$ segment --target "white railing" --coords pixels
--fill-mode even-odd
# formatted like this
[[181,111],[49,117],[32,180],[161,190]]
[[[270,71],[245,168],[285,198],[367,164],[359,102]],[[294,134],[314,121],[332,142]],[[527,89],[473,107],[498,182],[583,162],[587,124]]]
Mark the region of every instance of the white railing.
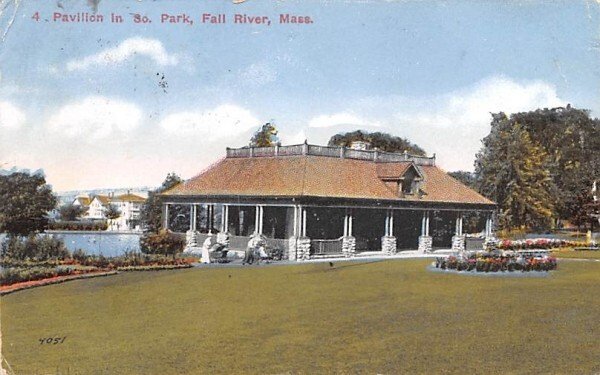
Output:
[[342,238],[336,239],[311,239],[311,256],[329,255],[333,255],[342,254]]
[[280,156],[288,156],[309,155],[362,160],[367,160],[384,163],[389,162],[399,162],[410,161],[418,165],[431,166],[435,166],[435,154],[431,157],[413,155],[406,153],[397,153],[385,152],[377,150],[358,150],[344,147],[334,146],[330,146],[310,145],[306,144],[283,146],[261,147],[227,148],[226,153],[227,158],[273,157]]

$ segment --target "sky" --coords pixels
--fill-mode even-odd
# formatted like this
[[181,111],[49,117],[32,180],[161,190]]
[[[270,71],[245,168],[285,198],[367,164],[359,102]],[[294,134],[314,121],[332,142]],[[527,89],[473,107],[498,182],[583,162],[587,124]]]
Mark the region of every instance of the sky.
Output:
[[[159,186],[169,171],[189,179],[224,156],[226,147],[246,146],[252,135],[264,122],[275,121],[283,144],[302,143],[325,144],[333,134],[359,129],[386,132],[409,139],[437,157],[438,166],[448,171],[473,169],[474,158],[490,128],[491,113],[524,111],[567,105],[589,109],[594,117],[600,116],[600,2],[591,1],[281,1],[249,0],[239,5],[230,0],[124,0],[118,1],[60,0],[56,1],[0,0],[0,168],[44,169],[48,183],[57,191],[114,187]],[[104,23],[64,22],[55,19],[55,15],[104,15]],[[271,24],[233,24],[234,14],[269,17]],[[279,24],[280,13],[310,17],[310,24]],[[160,23],[163,14],[188,16],[194,23]],[[226,24],[201,23],[204,14],[225,14]],[[123,16],[124,23],[110,23],[111,13]],[[133,23],[135,14],[150,19],[151,23]]]

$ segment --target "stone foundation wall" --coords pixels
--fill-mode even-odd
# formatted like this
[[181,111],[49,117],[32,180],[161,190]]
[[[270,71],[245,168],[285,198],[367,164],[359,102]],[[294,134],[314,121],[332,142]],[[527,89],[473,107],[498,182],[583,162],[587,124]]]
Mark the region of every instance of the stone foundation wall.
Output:
[[297,237],[292,237],[288,240],[289,247],[288,245],[288,250],[287,259],[291,261],[295,261],[297,258],[297,248],[296,250]]
[[465,237],[463,236],[456,236],[456,235],[452,237],[452,250],[457,251],[464,251],[465,249]]
[[386,254],[387,255],[392,255],[396,254],[397,250],[396,245],[396,237],[392,236],[384,236],[381,238],[382,248],[382,252]]
[[301,261],[310,259],[311,238],[307,237],[299,237],[297,242],[296,249],[296,260]]
[[197,231],[188,230],[186,233],[186,249],[188,248],[192,248],[200,246],[198,242],[199,238],[198,239],[199,232]]
[[433,240],[431,236],[420,236],[418,241],[418,251],[422,253],[428,253],[432,251],[432,240]]
[[342,253],[347,257],[352,257],[355,255],[356,249],[356,238],[352,236],[347,236],[342,238]]
[[499,240],[497,238],[493,237],[485,237],[483,245],[484,249],[488,251],[492,251],[497,249],[498,244]]

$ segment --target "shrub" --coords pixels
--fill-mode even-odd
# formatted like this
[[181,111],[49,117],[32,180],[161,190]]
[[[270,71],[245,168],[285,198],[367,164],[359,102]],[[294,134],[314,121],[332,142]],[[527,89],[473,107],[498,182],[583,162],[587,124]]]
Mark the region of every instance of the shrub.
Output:
[[70,275],[74,271],[70,268],[58,268],[36,267],[29,268],[11,268],[2,270],[0,274],[0,286],[9,285],[20,282],[39,280],[59,276]]
[[185,244],[185,240],[179,236],[166,231],[162,231],[158,233],[147,233],[140,237],[140,247],[142,252],[146,254],[153,254],[174,255],[183,251]]
[[38,261],[45,261],[51,259],[57,259],[61,260],[69,257],[70,253],[66,248],[62,240],[44,236],[32,235],[26,238],[18,237],[12,237],[2,245],[2,258],[6,257],[19,260],[23,260],[30,259]]
[[108,225],[106,221],[57,221],[49,224],[49,229],[54,230],[62,230],[95,231],[103,231],[107,229]]

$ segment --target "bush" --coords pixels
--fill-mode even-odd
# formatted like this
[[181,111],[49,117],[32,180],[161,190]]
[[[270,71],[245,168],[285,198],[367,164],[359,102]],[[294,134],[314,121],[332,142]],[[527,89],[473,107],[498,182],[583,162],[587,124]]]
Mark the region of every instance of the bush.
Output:
[[108,226],[107,221],[86,221],[57,221],[49,224],[49,229],[54,230],[62,230],[85,231],[102,231],[107,230]]
[[174,255],[183,251],[185,244],[185,240],[179,236],[166,231],[162,231],[157,234],[155,233],[147,233],[140,237],[140,247],[142,252],[146,254],[153,254]]
[[2,257],[13,258],[11,259],[22,260],[31,259],[37,261],[44,261],[52,259],[62,260],[70,257],[70,253],[66,248],[62,240],[44,236],[32,235],[26,238],[18,237],[12,237],[2,245]]
[[59,276],[69,275],[73,273],[73,270],[69,268],[58,268],[36,267],[29,268],[11,268],[2,270],[0,274],[0,286],[9,285],[21,282],[32,281],[44,279]]

